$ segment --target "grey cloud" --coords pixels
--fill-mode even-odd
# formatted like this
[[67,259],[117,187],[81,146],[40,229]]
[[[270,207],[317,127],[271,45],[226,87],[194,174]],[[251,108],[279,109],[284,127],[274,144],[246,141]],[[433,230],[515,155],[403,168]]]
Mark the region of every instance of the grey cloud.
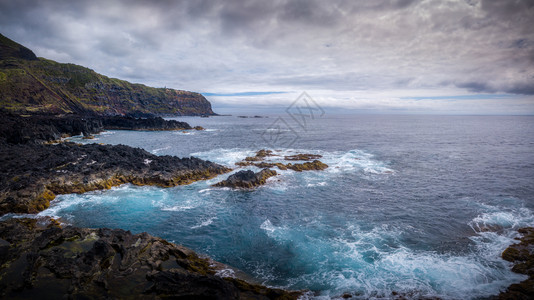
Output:
[[359,91],[411,89],[455,88],[464,91],[488,93],[499,92],[533,95],[534,45],[534,1],[465,0],[442,5],[441,1],[389,0],[361,1],[280,0],[266,1],[229,0],[161,1],[132,0],[106,1],[74,1],[0,0],[0,26],[2,33],[35,50],[70,58],[72,62],[84,65],[108,75],[160,86],[202,90],[245,87],[249,90],[259,87],[276,90],[285,89],[310,89]]

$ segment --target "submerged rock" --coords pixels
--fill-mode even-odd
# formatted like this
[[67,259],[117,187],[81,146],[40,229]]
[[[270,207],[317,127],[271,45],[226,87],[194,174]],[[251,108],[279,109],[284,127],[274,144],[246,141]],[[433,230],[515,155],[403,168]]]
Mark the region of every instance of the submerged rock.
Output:
[[276,167],[280,170],[286,170],[290,169],[298,172],[312,170],[324,170],[329,166],[316,159],[322,157],[321,155],[313,154],[299,154],[288,156],[284,156],[285,160],[293,161],[304,160],[314,160],[311,162],[307,162],[300,164],[294,164],[290,163],[286,164],[279,162],[265,162],[264,158],[268,156],[276,156],[272,150],[266,150],[262,149],[257,152],[255,156],[251,157],[247,157],[242,161],[234,163],[238,166],[255,166],[261,168],[271,168]]
[[305,160],[303,161],[315,160],[323,157],[321,156],[323,155],[313,154],[295,154],[297,155],[284,156],[284,159],[287,160]]
[[145,233],[135,234],[119,229],[88,229],[69,226],[61,227],[54,220],[48,219],[38,221],[34,219],[13,219],[0,223],[0,298],[79,299],[151,299],[170,298],[193,299],[296,299],[301,293],[268,288],[263,286],[248,283],[236,278],[222,278],[217,276],[210,260],[199,256],[191,250]]
[[502,254],[502,259],[515,263],[511,271],[518,273],[528,275],[528,279],[523,281],[518,284],[513,284],[508,287],[506,291],[501,293],[498,298],[501,299],[534,299],[534,227],[528,227],[517,230],[523,235],[519,240],[519,243],[509,246]]
[[285,164],[277,162],[276,163],[264,162],[255,162],[251,161],[237,162],[236,165],[241,166],[255,166],[261,168],[271,168],[276,167],[280,170],[286,170],[290,169],[298,172],[314,170],[323,170],[329,167],[328,165],[318,160],[314,160],[313,162],[307,162],[300,164],[293,164],[291,163]]
[[267,179],[278,174],[276,171],[268,169],[263,169],[262,171],[255,173],[250,170],[243,170],[236,173],[230,176],[226,179],[214,185],[220,187],[245,188],[251,188],[265,184]]

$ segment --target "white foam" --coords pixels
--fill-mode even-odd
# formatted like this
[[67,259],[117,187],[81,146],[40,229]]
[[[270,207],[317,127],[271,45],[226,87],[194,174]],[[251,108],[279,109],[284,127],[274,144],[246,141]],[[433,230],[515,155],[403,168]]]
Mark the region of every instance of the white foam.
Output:
[[159,208],[163,211],[173,211],[177,212],[189,210],[197,207],[198,206],[184,205],[178,205],[174,206],[163,206]]
[[213,221],[217,219],[217,217],[212,217],[202,221],[200,224],[192,226],[191,229],[195,229],[207,226],[213,223]]
[[215,276],[217,276],[223,278],[236,278],[235,271],[231,269],[227,268],[228,269],[221,269],[216,271]]
[[[269,237],[281,243],[290,243],[298,248],[300,260],[312,262],[317,266],[315,271],[290,279],[286,287],[324,285],[332,286],[332,290],[326,290],[316,299],[338,297],[346,292],[353,292],[363,299],[392,297],[392,292],[404,293],[409,298],[438,297],[444,299],[468,299],[490,297],[511,284],[524,280],[526,276],[510,272],[510,264],[500,258],[500,254],[509,245],[513,243],[513,239],[494,232],[484,232],[472,239],[477,246],[474,251],[459,255],[455,253],[439,253],[434,251],[410,249],[404,246],[401,238],[409,228],[400,228],[387,225],[377,226],[369,230],[362,230],[358,225],[349,225],[344,229],[339,231],[339,236],[330,240],[318,239],[301,228],[296,228],[274,225],[267,219],[259,226]],[[332,269],[333,264],[338,266]]]
[[171,146],[166,146],[164,147],[155,149],[150,152],[153,154],[158,154],[156,153],[160,152],[164,150],[167,150],[171,148]]
[[513,211],[494,211],[498,208],[487,205],[486,206],[493,211],[483,213],[474,218],[469,224],[475,232],[495,231],[501,229],[517,229],[522,226],[526,226],[529,224],[534,224],[534,215],[526,208],[519,208]]
[[179,135],[192,135],[196,134],[195,132],[191,131],[176,131],[172,132],[172,134]]
[[199,193],[202,193],[200,194],[204,193],[209,194],[209,191],[213,190],[213,188],[207,188],[199,190]]
[[222,148],[218,148],[213,150],[201,152],[192,153],[191,156],[192,156],[207,160],[228,166],[234,168],[236,162],[242,161],[245,157],[254,155],[256,151],[250,150],[237,148],[227,149]]

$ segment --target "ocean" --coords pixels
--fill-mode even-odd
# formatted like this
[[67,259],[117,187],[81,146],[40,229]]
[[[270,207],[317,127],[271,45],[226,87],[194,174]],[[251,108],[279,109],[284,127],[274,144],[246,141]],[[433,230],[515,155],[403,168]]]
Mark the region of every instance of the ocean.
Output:
[[284,114],[260,118],[240,118],[236,116],[222,116],[206,118],[182,117],[174,119],[205,127],[205,131],[110,131],[97,135],[94,140],[72,139],[78,142],[121,144],[142,148],[157,155],[195,156],[235,168],[231,174],[243,169],[260,170],[254,167],[236,168],[235,163],[261,149],[273,150],[276,155],[267,160],[279,161],[285,155],[308,153],[322,155],[321,161],[330,166],[324,171],[280,171],[263,186],[252,190],[237,190],[210,186],[230,175],[173,188],[143,187],[125,185],[108,190],[58,196],[41,215],[60,217],[63,222],[83,227],[123,228],[135,233],[146,232],[185,246],[245,272],[258,283],[293,290],[309,289],[308,298],[328,299],[350,294],[354,299],[389,298],[401,295],[407,298],[438,297],[445,299],[478,299],[497,294],[508,286],[527,278],[510,271],[511,265],[500,258],[501,251],[514,242],[519,227],[534,226],[534,116],[464,116]]

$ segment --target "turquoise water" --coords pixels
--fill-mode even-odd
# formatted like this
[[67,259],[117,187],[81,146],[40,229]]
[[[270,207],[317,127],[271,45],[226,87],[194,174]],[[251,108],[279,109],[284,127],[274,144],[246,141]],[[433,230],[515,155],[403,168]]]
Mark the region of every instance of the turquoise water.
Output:
[[[225,174],[211,180],[173,188],[141,187],[125,185],[105,191],[59,196],[49,209],[39,214],[61,217],[62,221],[79,226],[123,228],[136,232],[145,231],[181,244],[247,272],[262,284],[291,289],[308,289],[312,298],[336,298],[348,292],[357,298],[391,298],[393,292],[403,293],[409,298],[435,296],[447,299],[472,299],[488,297],[525,277],[509,272],[510,264],[500,259],[500,254],[513,240],[517,228],[534,225],[534,117],[422,116],[327,116],[309,119],[305,126],[286,116],[274,116],[262,119],[243,119],[234,117],[178,118],[191,124],[206,127],[207,131],[167,132],[145,132],[111,131],[98,135],[96,140],[83,142],[120,143],[143,148],[157,155],[195,156],[230,166],[261,149],[270,149],[280,156],[298,153],[323,154],[322,161],[330,166],[327,170],[306,172],[281,171],[264,186],[253,190],[237,190],[210,187],[230,174]],[[274,132],[282,137],[276,141],[268,137]]]

